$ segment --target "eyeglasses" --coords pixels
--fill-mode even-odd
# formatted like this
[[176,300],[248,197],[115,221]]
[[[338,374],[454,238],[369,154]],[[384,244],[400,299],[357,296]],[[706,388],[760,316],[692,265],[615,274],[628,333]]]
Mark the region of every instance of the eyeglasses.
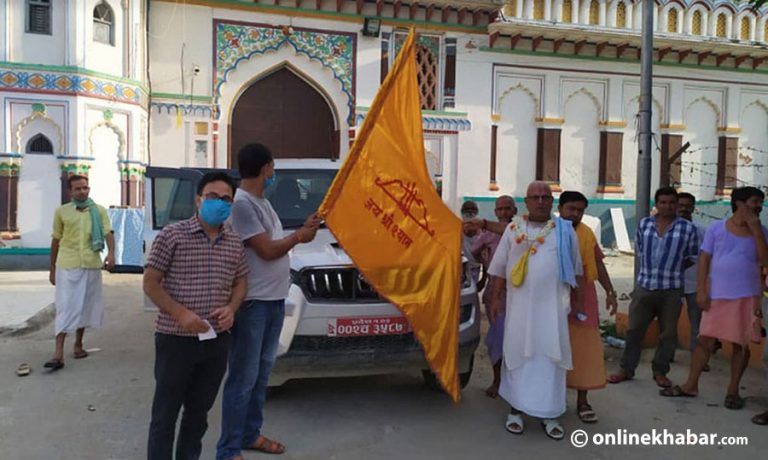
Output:
[[233,198],[229,196],[221,196],[217,194],[214,192],[208,192],[204,197],[205,199],[214,200],[219,200],[223,201],[227,203],[231,203],[233,202]]
[[526,200],[527,199],[534,201],[547,202],[554,200],[553,196],[549,195],[533,195],[531,196],[526,196]]

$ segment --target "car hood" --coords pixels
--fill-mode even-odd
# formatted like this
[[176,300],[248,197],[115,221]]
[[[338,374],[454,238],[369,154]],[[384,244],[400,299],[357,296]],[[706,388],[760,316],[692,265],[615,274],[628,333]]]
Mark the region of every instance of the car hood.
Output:
[[295,246],[290,254],[290,266],[292,270],[300,270],[306,267],[329,266],[346,266],[353,265],[352,261],[345,251],[339,245],[335,237],[326,229],[319,229],[315,238],[312,242]]

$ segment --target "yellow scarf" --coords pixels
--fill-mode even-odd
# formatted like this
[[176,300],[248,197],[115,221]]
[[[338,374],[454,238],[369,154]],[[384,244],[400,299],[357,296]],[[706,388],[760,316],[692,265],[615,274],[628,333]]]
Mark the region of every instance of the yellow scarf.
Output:
[[584,275],[587,282],[594,282],[598,277],[595,250],[597,243],[595,235],[589,227],[583,223],[579,223],[575,229],[576,234],[579,242],[579,249],[584,269]]

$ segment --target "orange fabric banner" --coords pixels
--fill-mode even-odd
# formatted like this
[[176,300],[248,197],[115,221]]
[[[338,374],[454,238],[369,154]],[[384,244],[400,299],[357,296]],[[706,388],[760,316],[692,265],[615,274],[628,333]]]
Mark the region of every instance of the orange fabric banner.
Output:
[[458,347],[459,292],[461,264],[461,222],[442,201],[435,191],[426,166],[415,52],[415,34],[412,29],[391,70],[379,90],[357,138],[321,205],[319,211],[331,231],[366,279],[380,294],[399,308],[409,321],[431,368],[446,391],[457,402],[460,396],[457,364]]

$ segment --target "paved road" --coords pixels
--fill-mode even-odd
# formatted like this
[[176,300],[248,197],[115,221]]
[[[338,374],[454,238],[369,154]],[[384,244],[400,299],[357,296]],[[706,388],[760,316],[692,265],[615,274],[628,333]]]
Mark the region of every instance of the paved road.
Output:
[[[768,450],[768,427],[758,427],[748,422],[752,414],[767,407],[764,373],[751,369],[744,380],[744,394],[750,396],[745,411],[729,411],[722,407],[723,388],[727,379],[727,363],[716,359],[713,372],[705,376],[701,389],[703,396],[694,400],[676,401],[660,398],[650,378],[648,354],[635,381],[595,392],[592,403],[602,419],[597,425],[582,426],[573,413],[573,394],[569,394],[569,413],[563,418],[567,431],[584,428],[591,434],[617,433],[617,429],[639,434],[666,428],[675,433],[707,432],[748,437],[749,447],[572,447],[568,440],[557,443],[546,438],[537,422],[529,419],[524,436],[507,435],[502,425],[507,409],[503,401],[487,399],[482,392],[491,380],[484,349],[478,351],[476,372],[459,405],[452,405],[444,395],[425,389],[419,375],[290,381],[267,405],[265,433],[288,444],[286,459],[461,459],[562,458],[630,459],[663,458],[763,458]],[[54,374],[43,373],[41,367],[53,347],[51,326],[25,336],[0,339],[0,460],[30,459],[139,459],[144,457],[150,403],[153,391],[152,366],[152,315],[142,312],[139,275],[106,275],[105,297],[108,306],[106,328],[86,336],[86,347],[101,349],[85,360],[68,359],[65,368]],[[211,459],[220,425],[219,401],[210,415],[210,427],[204,441],[204,458]],[[671,376],[677,382],[685,376],[688,353],[680,352]],[[28,361],[35,367],[32,376],[18,379],[13,372],[18,362]],[[608,354],[609,368],[614,368],[618,351],[611,349]],[[253,454],[245,458],[266,458]]]

